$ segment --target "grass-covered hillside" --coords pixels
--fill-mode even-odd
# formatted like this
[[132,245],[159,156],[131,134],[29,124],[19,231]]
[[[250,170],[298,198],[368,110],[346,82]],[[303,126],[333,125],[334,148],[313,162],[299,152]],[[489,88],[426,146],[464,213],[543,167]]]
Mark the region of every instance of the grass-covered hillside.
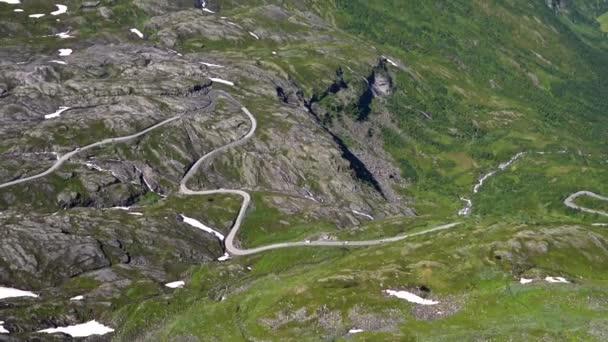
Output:
[[[42,294],[39,299],[17,300],[0,309],[0,318],[15,338],[37,338],[36,330],[95,318],[116,330],[100,339],[123,341],[414,341],[607,340],[608,331],[608,216],[580,211],[563,204],[570,194],[584,190],[608,197],[608,2],[599,0],[208,0],[203,11],[190,1],[146,0],[67,1],[69,12],[57,17],[48,14],[55,7],[44,1],[24,1],[18,5],[0,2],[0,171],[0,184],[46,170],[62,154],[109,137],[132,134],[176,115],[180,118],[133,141],[96,147],[74,158],[46,177],[0,190],[0,220],[10,245],[0,246],[0,286],[28,287]],[[204,163],[188,184],[193,190],[238,189],[249,192],[252,200],[235,242],[242,249],[299,241],[305,246],[283,248],[219,261],[226,245],[185,223],[181,215],[192,217],[228,236],[243,199],[236,194],[193,195],[180,192],[180,182],[198,158],[246,135],[251,125],[240,105],[253,112],[258,127],[250,141],[223,151]],[[582,195],[576,205],[607,212],[608,201]],[[425,231],[449,223],[459,223],[452,228],[386,243],[389,237]],[[210,99],[211,89],[230,93],[238,102]],[[41,118],[60,106],[72,106],[56,121]],[[393,296],[387,290],[414,293],[423,304]],[[344,241],[340,246],[306,246],[319,240]],[[376,246],[355,247],[353,241],[379,239]],[[183,279],[185,287],[169,290],[164,283]],[[60,48],[74,49],[72,56],[57,56]],[[59,32],[69,32],[71,39],[56,38]],[[68,299],[84,293],[83,303]],[[48,13],[35,20],[27,16],[33,13]]]

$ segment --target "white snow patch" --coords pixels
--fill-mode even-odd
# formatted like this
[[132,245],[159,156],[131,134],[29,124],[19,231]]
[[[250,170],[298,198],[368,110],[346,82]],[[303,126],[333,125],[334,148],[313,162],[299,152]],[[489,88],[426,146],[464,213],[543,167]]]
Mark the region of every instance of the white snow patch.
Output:
[[422,305],[435,305],[439,303],[439,302],[426,299],[420,297],[412,293],[405,291],[397,291],[391,290],[385,290],[385,291],[389,296],[393,296],[414,303]]
[[211,67],[223,68],[224,66],[216,64],[204,62],[199,62],[202,64],[206,66]]
[[53,12],[49,13],[54,16],[55,16],[66,13],[68,8],[67,6],[59,4],[56,4],[57,10]]
[[25,291],[17,289],[12,288],[2,287],[0,285],[0,299],[10,298],[25,297],[31,297],[35,298],[39,296],[38,295],[34,293],[29,291]]
[[174,281],[176,282],[172,282],[165,284],[166,287],[174,289],[179,288],[183,288],[185,286],[185,282],[183,281]]
[[366,217],[370,219],[370,220],[374,220],[374,219],[371,215],[355,210],[351,210],[354,214]]
[[228,24],[239,28],[241,29],[243,28],[239,25],[233,22],[227,21]]
[[4,325],[4,321],[0,321],[0,334],[8,334],[10,333],[5,327],[4,329],[3,323]]
[[214,14],[215,12],[206,8],[201,9],[205,12],[211,13]]
[[355,334],[360,333],[365,331],[361,329],[351,329],[347,332],[350,334]]
[[111,209],[115,210],[119,210],[128,211],[130,210],[130,207],[120,206],[116,206],[118,207],[112,207]]
[[22,9],[14,9],[14,12],[20,12],[18,13],[23,12],[25,11]]
[[211,81],[228,85],[232,86],[236,85],[233,82],[227,81],[220,78],[209,78]]
[[59,109],[55,112],[50,114],[44,115],[45,119],[51,119],[59,117],[62,113],[69,109],[70,109],[70,107],[66,107],[62,106],[63,107],[59,107]]
[[22,2],[19,0],[0,0],[0,2],[6,3],[9,4],[19,4]]
[[608,223],[593,223],[592,226],[603,227],[608,227]]
[[219,240],[223,241],[225,239],[224,235],[211,228],[196,220],[188,217],[182,214],[179,216],[181,216],[184,222],[185,223],[199,229],[212,234],[216,236]]
[[392,65],[397,67],[398,66],[395,62],[390,59],[387,58],[386,61],[387,59],[387,63],[388,62]]
[[225,253],[225,254],[217,259],[217,261],[221,261],[219,262],[225,261],[231,259],[231,257],[229,253]]
[[78,295],[80,296],[77,296],[70,298],[70,301],[80,301],[84,299],[84,296],[82,295]]
[[144,38],[144,34],[142,32],[135,28],[131,28],[130,31],[131,32],[137,35],[138,37],[143,39]]
[[46,15],[44,14],[30,14],[29,17],[32,18],[40,18]]
[[547,276],[545,279],[546,282],[553,283],[569,283],[571,282],[562,277],[555,277]]
[[71,31],[64,31],[66,32],[61,32],[54,35],[62,39],[72,38],[75,36],[72,36],[68,33]]
[[273,56],[274,55],[277,55],[277,52],[276,51],[272,51]]
[[143,213],[135,212],[131,212],[133,213],[128,213],[128,215],[137,216],[144,216],[144,215]]
[[51,328],[38,331],[38,332],[51,334],[56,333],[64,333],[73,337],[86,337],[96,335],[104,335],[110,333],[114,331],[114,329],[105,326],[94,320],[89,322],[81,324],[70,326],[65,327]]
[[53,63],[64,65],[66,65],[68,64],[64,61],[58,60],[52,60],[48,62]]
[[73,50],[71,49],[59,49],[58,52],[59,52],[59,56],[68,56],[72,54]]
[[523,284],[528,284],[534,281],[532,280],[534,279],[529,279],[521,277],[523,278],[520,279],[520,283]]
[[260,37],[254,33],[250,31],[249,34],[253,37],[258,40],[260,40]]

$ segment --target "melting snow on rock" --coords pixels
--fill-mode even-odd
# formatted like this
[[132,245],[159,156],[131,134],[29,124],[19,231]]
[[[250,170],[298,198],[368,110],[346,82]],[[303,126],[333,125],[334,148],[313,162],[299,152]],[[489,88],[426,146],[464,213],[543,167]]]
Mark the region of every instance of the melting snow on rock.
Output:
[[10,4],[19,4],[22,2],[19,0],[0,0],[0,2]]
[[51,119],[59,117],[62,113],[69,109],[70,109],[70,107],[66,107],[62,106],[63,107],[59,107],[59,109],[55,112],[54,113],[45,115],[45,119]]
[[17,12],[20,13],[25,11],[22,9],[14,9],[14,12]]
[[80,295],[78,296],[77,296],[70,298],[70,301],[80,301],[84,299],[84,296]]
[[130,31],[131,32],[137,35],[138,37],[143,39],[144,38],[144,34],[142,32],[135,28],[131,28]]
[[523,284],[527,284],[533,282],[533,279],[529,279],[521,277],[523,278],[520,279],[520,283]]
[[547,276],[545,279],[546,282],[553,283],[570,283],[569,281],[562,277],[555,277]]
[[30,14],[29,17],[32,18],[40,18],[46,15],[44,14]]
[[360,333],[365,331],[361,329],[351,329],[347,332],[350,334],[355,334]]
[[426,299],[425,299],[407,291],[397,291],[391,290],[389,289],[384,292],[390,296],[393,296],[414,303],[422,305],[435,305],[439,303],[439,302]]
[[0,287],[0,299],[10,298],[23,297],[31,297],[35,298],[39,296],[38,295],[34,293],[29,291],[25,291],[17,289],[4,287]]
[[205,225],[197,220],[190,218],[182,214],[179,216],[181,216],[184,222],[185,223],[199,229],[212,234],[216,236],[219,240],[223,241],[225,239],[224,235],[213,229]]
[[65,327],[51,328],[38,331],[38,332],[51,334],[58,333],[64,333],[73,337],[86,337],[96,335],[104,335],[112,332],[115,330],[101,324],[94,320],[89,322],[81,324],[70,326]]
[[65,32],[61,32],[54,35],[62,39],[73,38],[73,36],[69,35],[70,30]]
[[9,334],[10,332],[4,328],[3,323],[4,325],[4,321],[0,321],[0,334]]
[[67,6],[59,4],[56,4],[57,10],[53,12],[49,13],[54,16],[55,16],[66,13],[68,8]]
[[183,288],[185,286],[185,282],[183,281],[175,281],[177,282],[172,282],[165,284],[166,287],[174,289],[179,288]]
[[204,62],[199,62],[202,64],[206,66],[211,67],[223,68],[224,66],[216,64]]
[[354,214],[366,217],[370,219],[370,220],[374,220],[374,219],[371,215],[361,212],[360,212],[356,210],[351,210]]
[[208,78],[212,81],[218,83],[226,84],[227,85],[233,86],[236,85],[232,82],[224,80],[220,78]]
[[58,50],[59,52],[59,56],[68,56],[72,54],[73,50],[71,49],[60,49]]
[[252,32],[249,32],[249,34],[253,37],[258,40],[260,39],[259,36]]
[[56,60],[51,60],[50,63],[54,63],[63,65],[67,65],[68,64],[64,61]]
[[225,261],[231,259],[231,257],[229,253],[225,253],[225,254],[217,259],[217,261]]

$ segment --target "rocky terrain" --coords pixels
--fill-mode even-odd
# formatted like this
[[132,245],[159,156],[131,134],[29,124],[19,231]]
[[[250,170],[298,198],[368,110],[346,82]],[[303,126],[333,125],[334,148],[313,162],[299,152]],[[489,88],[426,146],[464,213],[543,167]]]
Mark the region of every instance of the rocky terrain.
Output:
[[[473,303],[484,302],[479,281],[498,294],[504,283],[526,277],[575,276],[602,301],[608,296],[590,270],[573,273],[581,264],[605,262],[605,233],[599,230],[601,218],[566,208],[562,203],[567,196],[584,188],[606,195],[606,137],[603,94],[608,88],[600,78],[608,49],[594,19],[608,10],[604,1],[591,6],[580,1],[490,2],[485,5],[460,1],[413,6],[409,1],[345,1],[135,0],[66,1],[60,6],[40,0],[0,1],[0,233],[0,287],[31,291],[39,297],[0,298],[0,340],[70,340],[70,334],[44,334],[39,331],[97,320],[116,331],[109,335],[84,337],[88,340],[308,340],[442,338],[451,332],[431,326],[449,320],[463,339],[494,337],[468,335]],[[295,247],[244,257],[231,256],[219,235],[226,236],[240,223],[237,218],[243,199],[235,192],[197,193],[218,189],[244,191],[252,197],[234,244],[242,249],[282,243],[309,246],[306,252]],[[436,302],[436,306],[413,305],[384,294],[391,289]],[[582,336],[603,336],[605,325],[588,310],[593,326]],[[252,111],[258,127],[248,141],[223,150],[249,133],[252,123],[242,108]],[[195,165],[196,169],[185,190],[179,184]],[[365,240],[391,245],[357,249]],[[461,198],[474,202],[460,218]],[[414,232],[412,242],[389,238]],[[222,152],[196,165],[201,157],[220,148]],[[458,221],[449,232],[433,228]],[[514,336],[509,320],[502,336]],[[493,312],[480,325],[493,326]],[[517,155],[518,163],[499,164]],[[470,238],[472,246],[456,244]]]

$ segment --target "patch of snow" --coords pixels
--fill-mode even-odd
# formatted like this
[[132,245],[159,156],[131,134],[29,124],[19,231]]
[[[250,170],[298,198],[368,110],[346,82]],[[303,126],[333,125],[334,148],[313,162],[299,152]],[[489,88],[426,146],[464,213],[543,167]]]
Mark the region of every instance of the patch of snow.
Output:
[[253,37],[258,40],[260,40],[260,37],[254,33],[250,31],[249,34]]
[[0,2],[6,3],[9,4],[20,4],[21,2],[21,0],[0,0]]
[[201,9],[205,12],[214,14],[215,12],[206,8]]
[[202,64],[206,66],[211,67],[223,68],[224,66],[216,64],[204,62],[199,62]]
[[112,207],[111,209],[115,210],[119,210],[128,211],[130,210],[130,207],[120,206],[116,206],[118,207]]
[[351,210],[354,214],[366,217],[370,219],[370,220],[374,220],[374,219],[371,215],[361,212],[360,212],[356,210]]
[[72,54],[73,50],[71,49],[60,49],[58,50],[59,52],[59,56],[68,56]]
[[420,297],[414,294],[407,291],[397,291],[391,290],[390,289],[385,291],[389,296],[393,296],[414,303],[422,305],[435,305],[439,303],[439,302],[426,299]]
[[59,117],[63,112],[64,112],[71,108],[69,107],[61,106],[57,111],[51,114],[48,114],[43,117],[46,119],[51,119]]
[[208,78],[212,81],[218,83],[226,84],[227,85],[233,86],[236,85],[232,82],[224,80],[220,78]]
[[171,53],[173,53],[181,57],[184,55],[175,50],[169,49],[167,50]]
[[17,13],[24,12],[24,10],[22,9],[14,9],[14,12],[19,12]]
[[69,35],[69,32],[71,31],[64,31],[66,32],[61,32],[54,35],[62,39],[73,38],[74,36]]
[[523,284],[528,284],[534,281],[532,280],[534,279],[529,279],[521,277],[523,278],[520,279],[520,283]]
[[350,334],[355,334],[360,333],[365,331],[361,329],[351,329],[347,332]]
[[64,65],[66,65],[68,64],[64,61],[58,60],[52,60],[48,62],[53,63]]
[[179,216],[181,216],[184,222],[185,223],[199,229],[212,234],[216,236],[219,240],[223,241],[225,239],[224,235],[213,229],[194,219],[187,217],[182,214]]
[[31,14],[27,17],[34,18],[40,18],[45,16],[45,14]]
[[217,259],[217,261],[221,261],[219,262],[225,261],[231,259],[231,257],[229,253],[225,253],[225,254]]
[[571,282],[562,277],[555,277],[547,276],[545,279],[546,282],[553,283],[569,283]]
[[144,34],[142,32],[135,28],[131,28],[130,31],[131,32],[137,35],[138,37],[143,39],[144,38]]
[[73,337],[86,337],[96,335],[104,335],[110,333],[114,331],[114,329],[105,326],[94,320],[89,322],[81,324],[70,326],[65,327],[51,328],[38,331],[38,332],[51,334],[58,333],[64,333]]
[[37,299],[38,295],[34,293],[29,291],[25,291],[17,289],[12,288],[2,287],[0,285],[0,299],[10,298],[25,297],[32,297]]
[[241,29],[243,28],[239,25],[235,23],[228,21],[227,22],[228,24],[239,28]]
[[593,223],[592,226],[603,227],[608,227],[608,223]]
[[174,289],[179,288],[183,288],[185,286],[185,282],[183,281],[174,281],[176,282],[172,282],[165,284],[166,287]]
[[84,299],[84,296],[82,295],[78,295],[80,296],[77,296],[70,298],[70,301],[80,301]]
[[276,51],[272,51],[273,56],[274,55],[277,55],[277,52]]
[[144,216],[144,215],[143,213],[135,212],[131,212],[133,213],[128,213],[128,215],[139,216]]
[[57,10],[53,12],[49,13],[54,16],[55,16],[66,13],[68,8],[67,6],[59,4],[56,4]]
[[4,328],[3,323],[4,325],[4,321],[0,321],[0,334],[9,334],[10,332]]

